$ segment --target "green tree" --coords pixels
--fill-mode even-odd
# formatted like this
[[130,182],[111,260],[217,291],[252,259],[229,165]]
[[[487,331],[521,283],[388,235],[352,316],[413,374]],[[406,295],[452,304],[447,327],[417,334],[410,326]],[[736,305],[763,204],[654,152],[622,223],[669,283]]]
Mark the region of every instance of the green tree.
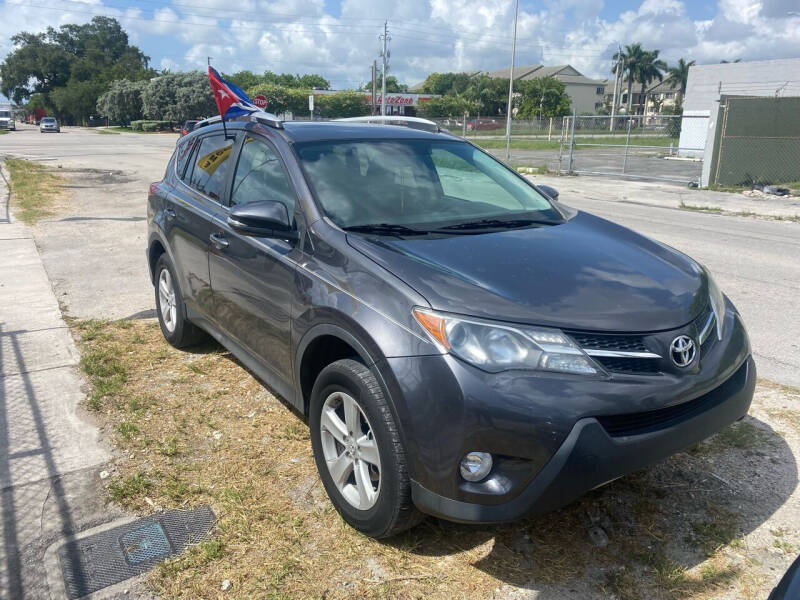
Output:
[[21,32],[11,37],[14,49],[0,65],[0,91],[19,104],[34,94],[41,94],[45,106],[65,122],[79,122],[94,113],[98,96],[106,90],[111,81],[118,79],[140,80],[153,76],[155,72],[148,68],[149,59],[135,46],[130,45],[126,33],[114,18],[97,16],[84,25],[68,24],[55,29],[51,27],[39,34]]
[[[399,83],[396,76],[390,75],[386,77],[386,89],[387,93],[404,93],[408,92],[408,85]],[[376,89],[377,93],[380,93],[382,89],[382,82],[380,72],[379,72],[376,78]],[[370,81],[364,85],[362,89],[369,92],[372,92],[372,82]]]
[[667,69],[667,74],[670,79],[672,89],[678,88],[678,97],[676,101],[676,106],[682,106],[683,97],[685,96],[688,80],[688,76],[690,67],[696,65],[694,60],[687,62],[682,58],[680,58],[677,64]]
[[146,81],[132,82],[124,79],[113,82],[107,91],[100,96],[97,101],[97,110],[100,115],[108,117],[111,121],[128,126],[131,121],[142,119],[144,115],[143,110],[142,93],[150,83]]
[[469,84],[463,94],[466,98],[475,103],[480,114],[487,115],[498,115],[505,112],[507,105],[509,83],[509,79],[493,78],[483,74],[472,77]]
[[477,110],[477,105],[463,96],[459,95],[445,95],[440,97],[432,99],[420,105],[419,110],[420,114],[425,116],[434,118],[449,117],[463,117],[464,114],[474,114]]
[[321,95],[317,99],[320,115],[330,118],[341,118],[363,116],[369,114],[369,106],[367,102],[367,98],[363,93],[351,91],[343,91],[330,94]]
[[644,114],[646,88],[653,80],[663,81],[663,72],[667,70],[667,64],[662,60],[658,58],[660,50],[653,50],[651,51],[645,51],[638,62],[635,68],[635,73],[637,81],[641,84],[641,93],[640,97],[642,100],[640,107],[640,114]]
[[169,121],[177,123],[189,119],[212,116],[218,113],[208,80],[207,74],[199,71],[192,72],[174,73],[155,78],[146,85],[142,91],[142,110],[144,117],[148,119]]
[[518,117],[527,118],[564,116],[570,114],[570,100],[563,82],[553,77],[546,77],[515,82],[515,90],[522,96],[517,113]]
[[288,112],[298,115],[304,115],[308,113],[308,96],[312,94],[312,89],[302,89],[267,83],[263,83],[250,88],[246,92],[250,98],[260,94],[267,98],[267,104],[266,111],[278,115]]
[[466,73],[457,73],[449,72],[447,73],[432,73],[426,78],[421,87],[421,91],[425,93],[442,95],[457,94],[463,94],[470,85],[472,78]]
[[641,61],[644,53],[640,42],[629,45],[626,45],[624,50],[618,52],[613,55],[614,65],[611,72],[617,74],[618,68],[620,72],[619,76],[627,82],[627,112],[630,113],[632,105],[632,87],[635,80],[639,62]]
[[246,90],[263,82],[263,77],[255,74],[248,70],[244,70],[233,74],[223,74],[223,77],[241,89]]

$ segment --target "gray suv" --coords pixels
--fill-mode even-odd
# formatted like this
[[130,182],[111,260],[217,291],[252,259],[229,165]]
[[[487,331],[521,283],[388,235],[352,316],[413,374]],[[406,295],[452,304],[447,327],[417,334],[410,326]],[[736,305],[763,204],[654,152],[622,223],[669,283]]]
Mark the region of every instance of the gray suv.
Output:
[[704,267],[682,253],[618,225],[558,203],[555,190],[538,187],[471,143],[431,127],[341,122],[284,122],[263,113],[222,126],[218,118],[204,121],[179,141],[162,181],[151,184],[148,203],[148,261],[162,333],[177,348],[191,347],[209,334],[227,348],[289,406],[307,418],[318,472],[334,506],[349,524],[371,537],[387,537],[415,524],[426,514],[463,522],[501,522],[556,509],[596,487],[703,440],[748,413],[757,374],[741,317]]

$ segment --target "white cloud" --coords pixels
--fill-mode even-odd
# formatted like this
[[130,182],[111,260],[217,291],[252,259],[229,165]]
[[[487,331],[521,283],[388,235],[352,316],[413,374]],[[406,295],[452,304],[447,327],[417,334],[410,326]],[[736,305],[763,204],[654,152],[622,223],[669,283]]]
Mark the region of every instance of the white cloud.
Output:
[[[133,41],[162,68],[181,69],[203,68],[209,55],[219,69],[227,72],[243,69],[298,73],[316,72],[331,80],[337,87],[355,86],[368,80],[371,62],[377,57],[383,18],[389,20],[391,39],[390,71],[411,85],[432,71],[471,70],[493,70],[508,66],[512,25],[512,3],[507,0],[413,0],[406,2],[379,0],[342,0],[339,15],[326,14],[325,0],[210,0],[180,1],[153,8],[151,3],[124,10],[105,6],[101,0],[37,0],[37,8],[30,7],[27,0],[5,0],[0,30],[0,53],[10,51],[10,36],[21,30],[42,31],[46,26],[88,21],[94,13],[119,17]],[[610,57],[618,44],[642,43],[646,48],[659,48],[664,59],[673,63],[680,57],[706,64],[735,59],[752,60],[800,56],[800,18],[788,18],[786,12],[797,9],[797,0],[719,0],[714,14],[692,19],[686,0],[632,0],[627,9],[613,18],[602,17],[603,4],[595,0],[548,0],[529,3],[525,0],[519,10],[517,64],[571,64],[587,75],[602,78],[609,77]]]

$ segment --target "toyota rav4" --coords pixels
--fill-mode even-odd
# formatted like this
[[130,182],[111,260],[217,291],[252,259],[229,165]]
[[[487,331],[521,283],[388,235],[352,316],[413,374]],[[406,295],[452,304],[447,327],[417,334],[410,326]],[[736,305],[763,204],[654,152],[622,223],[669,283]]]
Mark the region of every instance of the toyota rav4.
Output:
[[704,267],[675,249],[596,216],[562,205],[553,189],[535,185],[471,143],[441,131],[434,124],[403,116],[403,126],[353,122],[284,122],[262,113],[236,121],[205,120],[178,142],[162,181],[150,185],[148,208],[148,261],[160,326],[168,343],[187,348],[209,335],[227,348],[285,402],[307,417],[318,473],[334,506],[348,523],[371,537],[385,537],[416,524],[424,513],[461,522],[500,522],[556,509],[590,490],[705,439],[748,413],[756,375],[747,334],[737,311]]

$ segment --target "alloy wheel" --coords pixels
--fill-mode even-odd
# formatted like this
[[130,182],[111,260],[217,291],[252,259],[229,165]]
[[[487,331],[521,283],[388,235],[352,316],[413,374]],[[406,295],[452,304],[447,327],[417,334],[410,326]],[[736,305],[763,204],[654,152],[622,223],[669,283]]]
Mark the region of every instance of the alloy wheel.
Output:
[[166,328],[170,333],[174,332],[177,322],[176,294],[170,273],[167,268],[163,268],[160,272],[158,286],[160,313],[164,324]]
[[380,457],[373,429],[357,401],[345,392],[337,391],[329,395],[324,403],[319,425],[324,459],[334,483],[347,502],[359,510],[367,510],[374,506],[380,493],[381,473]]

